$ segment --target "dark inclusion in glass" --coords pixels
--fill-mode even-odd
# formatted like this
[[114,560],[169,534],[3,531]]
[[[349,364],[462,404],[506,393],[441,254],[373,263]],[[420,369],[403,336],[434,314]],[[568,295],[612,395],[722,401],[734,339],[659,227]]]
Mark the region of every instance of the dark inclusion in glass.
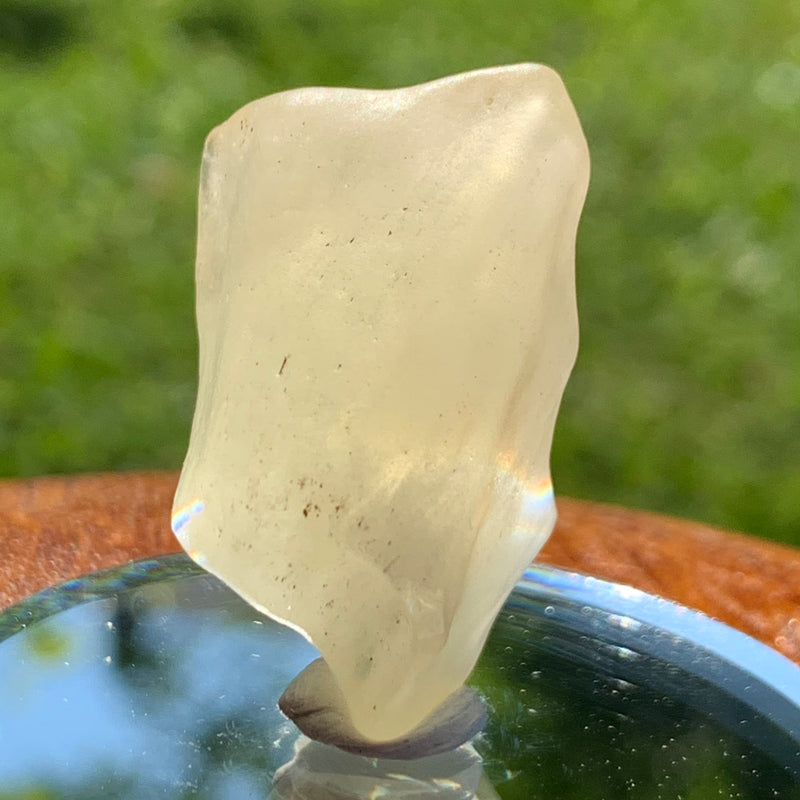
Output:
[[[261,617],[221,584],[178,555],[96,575],[50,590],[0,615],[0,799],[132,798],[268,798],[275,772],[292,759],[298,733],[277,711],[277,699],[287,684],[317,653],[298,635]],[[721,798],[800,800],[800,708],[756,676],[691,642],[670,636],[632,618],[621,626],[608,612],[576,601],[569,591],[551,591],[546,582],[582,580],[548,568],[536,570],[545,582],[527,596],[516,592],[498,620],[471,682],[489,703],[489,724],[473,744],[483,760],[483,775],[501,798],[525,800],[701,800]]]

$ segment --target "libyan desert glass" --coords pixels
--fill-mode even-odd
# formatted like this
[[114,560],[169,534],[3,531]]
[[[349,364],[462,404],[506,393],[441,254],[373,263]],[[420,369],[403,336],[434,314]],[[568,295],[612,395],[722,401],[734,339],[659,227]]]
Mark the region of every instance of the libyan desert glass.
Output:
[[191,436],[174,502],[173,528],[186,553],[262,611],[308,634],[337,681],[352,727],[362,739],[384,742],[405,736],[465,683],[503,601],[551,532],[556,514],[549,469],[549,453],[558,405],[576,354],[578,335],[574,261],[576,230],[589,178],[589,154],[577,115],[560,76],[543,65],[521,64],[478,70],[400,89],[303,88],[252,101],[211,132],[204,148],[200,185],[196,273],[199,356],[198,395]]
[[522,800],[674,800],[800,798],[800,670],[775,652],[733,630],[686,609],[627,588],[541,566],[529,570],[500,615],[470,682],[485,698],[490,710],[487,729],[468,746],[450,754],[412,762],[368,760],[300,739],[296,729],[279,714],[276,701],[288,682],[318,654],[302,637],[258,614],[224,585],[178,555],[93,575],[46,591],[0,615],[0,797],[208,799],[310,797],[518,798]]

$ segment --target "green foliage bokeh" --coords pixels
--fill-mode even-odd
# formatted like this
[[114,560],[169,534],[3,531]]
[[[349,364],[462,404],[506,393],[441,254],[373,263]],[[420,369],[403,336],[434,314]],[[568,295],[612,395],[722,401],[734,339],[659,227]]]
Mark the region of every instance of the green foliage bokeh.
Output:
[[593,179],[579,235],[578,279],[583,348],[565,398],[553,452],[553,474],[558,492],[668,512],[800,545],[800,172],[795,161],[800,133],[800,6],[779,0],[713,2],[636,0],[493,0],[383,0],[129,0],[0,0],[0,476],[181,465],[194,403],[196,367],[193,288],[196,183],[203,139],[209,129],[254,97],[301,85],[400,86],[482,66],[521,61],[548,62],[562,73],[583,122],[593,158]]

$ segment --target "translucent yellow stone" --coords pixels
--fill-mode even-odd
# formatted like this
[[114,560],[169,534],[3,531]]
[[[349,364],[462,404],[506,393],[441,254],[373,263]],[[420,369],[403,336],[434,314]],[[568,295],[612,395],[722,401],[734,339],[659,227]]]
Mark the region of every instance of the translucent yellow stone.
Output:
[[557,407],[578,346],[573,259],[576,229],[588,182],[589,157],[578,119],[559,76],[546,66],[522,65],[472,72],[405,89],[386,91],[316,88],[285,92],[250,103],[209,134],[203,157],[196,278],[200,358],[199,390],[190,444],[175,500],[173,528],[188,553],[259,609],[303,632],[316,645],[338,681],[357,731],[374,740],[394,739],[412,729],[466,681],[504,598],[551,531],[556,515],[549,472],[549,454]]

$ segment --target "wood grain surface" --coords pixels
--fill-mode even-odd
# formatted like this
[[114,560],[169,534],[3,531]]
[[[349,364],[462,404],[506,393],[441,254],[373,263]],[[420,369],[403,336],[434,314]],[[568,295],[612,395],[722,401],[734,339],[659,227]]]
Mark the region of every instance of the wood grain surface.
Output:
[[[633,586],[696,608],[757,638],[800,664],[800,551],[696,523],[618,507],[560,497],[558,526],[539,559],[547,563]],[[138,472],[0,481],[0,609],[48,586],[98,569],[179,550],[168,523],[177,473]]]

